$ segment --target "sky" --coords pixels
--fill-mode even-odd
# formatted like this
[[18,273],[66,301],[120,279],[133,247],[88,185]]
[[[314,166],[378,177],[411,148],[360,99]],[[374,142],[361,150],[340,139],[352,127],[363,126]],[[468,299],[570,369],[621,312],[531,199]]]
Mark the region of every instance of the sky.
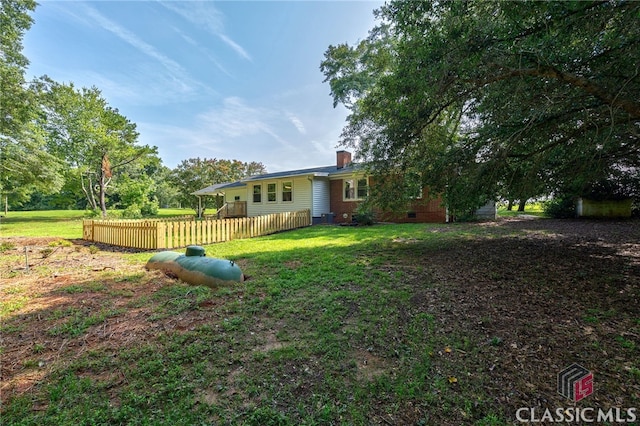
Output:
[[27,79],[46,75],[61,83],[72,83],[77,87],[98,87],[109,104],[137,126],[140,144],[156,146],[165,167],[175,168],[183,160],[199,157],[262,162],[270,173],[333,164],[348,111],[342,105],[334,109],[329,86],[319,68],[328,46],[344,43],[353,44],[365,38],[376,23],[372,12],[383,2],[353,1],[41,1],[32,16],[35,22],[23,38],[23,52],[30,62]]

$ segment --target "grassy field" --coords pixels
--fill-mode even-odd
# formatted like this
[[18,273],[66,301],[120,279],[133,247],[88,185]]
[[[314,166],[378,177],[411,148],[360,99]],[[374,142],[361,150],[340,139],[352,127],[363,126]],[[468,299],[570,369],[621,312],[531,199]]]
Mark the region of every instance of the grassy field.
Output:
[[511,211],[507,210],[506,204],[499,205],[498,210],[498,215],[502,217],[515,217],[525,215],[529,215],[541,217],[545,217],[544,208],[544,204],[541,202],[534,202],[532,203],[527,203],[525,206],[525,211],[521,212],[517,211],[518,205],[514,205]]
[[[0,267],[0,310],[2,341],[2,424],[22,425],[105,424],[193,425],[206,424],[293,425],[343,424],[348,425],[508,425],[517,423],[515,413],[519,407],[555,408],[577,405],[557,394],[556,375],[574,361],[594,372],[596,391],[577,406],[604,408],[640,405],[640,228],[637,222],[596,222],[509,218],[493,223],[414,225],[378,225],[371,227],[317,226],[250,240],[240,240],[206,247],[207,255],[235,260],[249,277],[246,282],[213,289],[186,285],[157,271],[142,268],[152,253],[124,253],[101,247],[68,244],[59,236],[41,239],[38,246],[30,245],[31,265],[26,271],[22,245],[30,239],[4,238]],[[65,220],[30,221],[31,235],[47,234],[50,224]]]
[[[82,219],[87,218],[89,214],[85,211],[79,210],[52,210],[50,211],[12,211],[8,212],[7,216],[0,218],[0,237],[24,236],[27,237],[57,237],[71,239],[77,239],[82,238]],[[193,209],[159,209],[158,217],[166,217],[188,215],[194,215]]]

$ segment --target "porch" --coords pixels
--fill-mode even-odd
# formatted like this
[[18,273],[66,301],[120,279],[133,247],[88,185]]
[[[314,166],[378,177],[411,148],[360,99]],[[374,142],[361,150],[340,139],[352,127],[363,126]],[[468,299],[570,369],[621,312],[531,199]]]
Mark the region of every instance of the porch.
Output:
[[247,201],[236,201],[234,202],[227,202],[219,209],[215,215],[217,219],[232,218],[240,218],[247,217]]

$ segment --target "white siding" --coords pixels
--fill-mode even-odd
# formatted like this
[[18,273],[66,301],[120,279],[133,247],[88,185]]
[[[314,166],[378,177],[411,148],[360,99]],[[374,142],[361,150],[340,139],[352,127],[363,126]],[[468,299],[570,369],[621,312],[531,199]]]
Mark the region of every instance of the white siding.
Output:
[[313,181],[312,190],[313,205],[312,212],[312,217],[321,217],[323,214],[330,213],[330,182],[328,178],[320,178],[316,177]]
[[[246,193],[249,198],[247,204],[247,213],[249,217],[281,212],[296,211],[306,209],[312,209],[312,184],[310,175],[301,177],[254,181],[247,182],[247,186]],[[283,182],[293,182],[292,202],[282,202],[282,186]],[[267,202],[267,185],[270,183],[276,183],[276,202]],[[254,203],[252,194],[254,185],[262,185],[262,201],[259,203]]]
[[[247,187],[239,187],[233,188],[225,189],[225,202],[243,201],[247,201]],[[240,197],[237,199],[236,201],[236,197]]]

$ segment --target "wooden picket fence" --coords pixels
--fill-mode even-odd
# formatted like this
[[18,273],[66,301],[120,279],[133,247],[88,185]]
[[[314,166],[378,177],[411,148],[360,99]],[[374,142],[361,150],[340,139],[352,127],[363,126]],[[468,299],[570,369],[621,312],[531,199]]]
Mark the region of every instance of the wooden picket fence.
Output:
[[202,220],[194,220],[190,218],[182,218],[177,220],[173,218],[145,220],[83,220],[83,239],[112,245],[141,249],[169,249],[197,245],[211,244],[236,239],[256,237],[312,225],[310,210],[306,209],[301,211],[278,213],[254,217]]

